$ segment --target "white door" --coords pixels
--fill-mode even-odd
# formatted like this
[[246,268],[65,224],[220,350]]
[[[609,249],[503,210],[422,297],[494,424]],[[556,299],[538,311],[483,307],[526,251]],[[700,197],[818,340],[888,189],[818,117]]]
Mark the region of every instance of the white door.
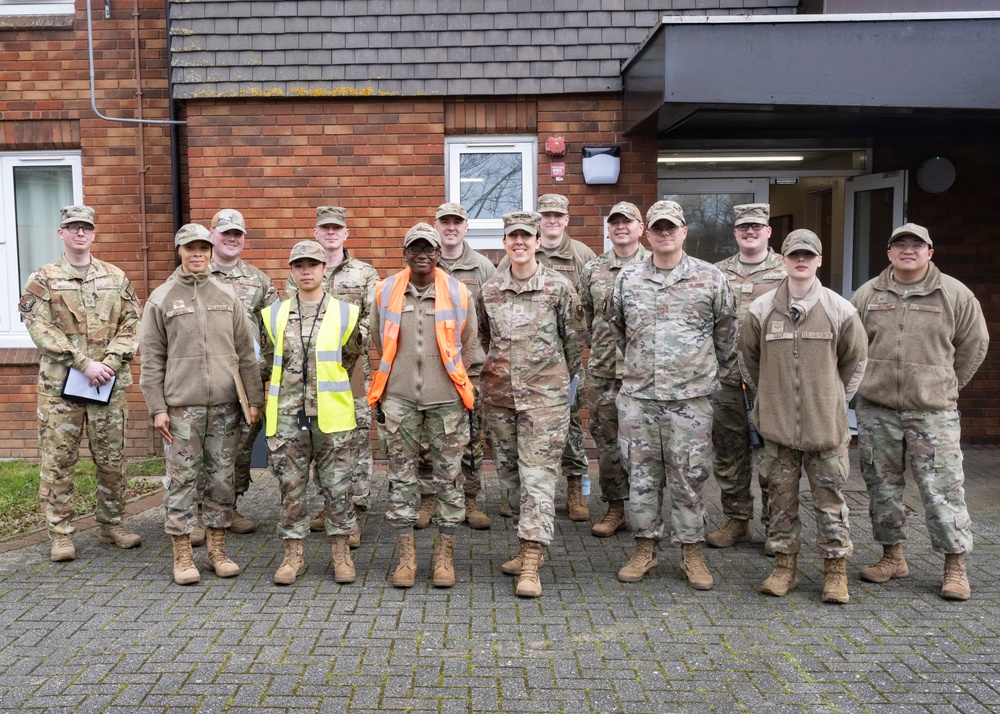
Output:
[[860,286],[880,273],[887,266],[886,249],[888,239],[894,229],[905,222],[907,206],[907,171],[901,170],[891,172],[848,178],[845,187],[845,221],[844,262],[842,294],[849,299]]

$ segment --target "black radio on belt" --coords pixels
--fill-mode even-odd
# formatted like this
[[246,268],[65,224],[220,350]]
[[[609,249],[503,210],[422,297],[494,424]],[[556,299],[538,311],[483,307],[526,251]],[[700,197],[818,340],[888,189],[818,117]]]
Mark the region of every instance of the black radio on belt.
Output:
[[298,411],[297,416],[297,421],[299,430],[308,431],[310,427],[310,419],[303,408]]

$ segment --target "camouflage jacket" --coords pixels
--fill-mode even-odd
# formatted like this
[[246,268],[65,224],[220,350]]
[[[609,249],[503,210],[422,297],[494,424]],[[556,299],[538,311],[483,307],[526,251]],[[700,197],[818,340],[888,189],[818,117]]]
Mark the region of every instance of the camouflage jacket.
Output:
[[639,399],[678,400],[708,395],[719,389],[718,368],[734,360],[738,326],[732,292],[725,277],[719,269],[708,263],[684,254],[669,276],[665,276],[652,264],[652,255],[621,270],[615,284],[609,324],[624,358],[622,393]]
[[628,258],[619,258],[613,250],[609,250],[585,265],[581,274],[578,288],[586,317],[590,348],[588,373],[595,377],[620,379],[623,372],[623,355],[617,346],[609,324],[608,312],[611,306],[611,296],[616,278],[623,267],[644,259],[648,254],[648,250],[640,244],[636,252]]
[[[758,297],[776,288],[786,275],[781,257],[769,248],[765,258],[761,263],[754,265],[741,264],[739,253],[715,264],[723,271],[732,289],[737,312],[737,318],[742,320],[749,308],[750,303]],[[739,386],[741,381],[738,364],[733,363],[719,373],[720,381],[731,386]]]
[[[278,414],[293,415],[304,408],[308,416],[318,416],[316,382],[317,369],[315,343],[320,324],[330,306],[331,300],[324,300],[323,304],[305,308],[307,316],[303,319],[298,300],[292,300],[287,324],[284,331],[281,382],[278,397]],[[363,351],[361,341],[360,318],[342,351],[342,364],[350,374]],[[308,338],[310,330],[313,334],[307,367],[308,384],[304,382],[303,341]],[[273,354],[273,346],[267,333],[263,337],[270,347],[267,351]],[[307,334],[303,336],[303,322]]]
[[471,248],[465,241],[462,254],[458,258],[451,260],[441,258],[438,265],[441,269],[460,280],[469,289],[470,299],[475,300],[484,282],[496,274],[497,270],[490,260],[480,253]]
[[[277,291],[269,277],[260,270],[242,259],[238,259],[236,265],[228,271],[219,267],[213,260],[211,267],[212,276],[232,290],[242,302],[248,316],[255,328],[255,339],[259,348],[266,340],[265,333],[261,317],[261,310],[274,302],[278,299]],[[262,356],[260,363],[262,379],[266,381],[270,372],[270,365]]]
[[[367,263],[351,257],[349,252],[345,247],[343,261],[338,265],[327,268],[323,281],[323,289],[335,298],[360,306],[358,322],[363,348],[364,355],[370,352],[370,317],[373,311],[375,290],[378,274],[374,267]],[[356,399],[366,397],[371,374],[371,364],[368,358],[358,360],[361,370],[351,370],[352,391]],[[283,299],[287,299],[297,294],[298,290],[293,277],[288,275]]]
[[77,270],[62,256],[56,260],[41,267],[30,275],[19,305],[21,317],[40,353],[38,388],[39,394],[60,395],[70,366],[82,371],[94,360],[103,362],[116,371],[116,387],[124,388],[132,383],[130,363],[136,352],[141,310],[132,285],[124,272],[112,264],[93,258],[85,279],[80,278]]
[[[568,280],[577,290],[581,273],[586,264],[597,257],[593,250],[581,242],[572,239],[565,232],[559,245],[550,249],[540,246],[536,252],[536,258],[540,264],[555,271]],[[504,255],[497,268],[499,273],[510,268],[509,259]]]
[[481,380],[484,399],[487,404],[522,411],[527,409],[568,404],[570,383],[573,375],[578,375],[581,388],[583,380],[582,354],[585,342],[585,319],[583,309],[572,285],[558,274],[540,265],[537,272],[518,290],[509,270],[501,271],[483,285],[477,300],[480,341],[487,354]]

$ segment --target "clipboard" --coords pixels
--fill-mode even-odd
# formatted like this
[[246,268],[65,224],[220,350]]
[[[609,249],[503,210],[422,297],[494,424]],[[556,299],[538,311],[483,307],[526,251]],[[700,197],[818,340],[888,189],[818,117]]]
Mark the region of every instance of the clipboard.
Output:
[[116,381],[117,375],[113,376],[108,383],[95,387],[91,387],[88,378],[80,370],[70,367],[62,388],[61,395],[64,399],[78,403],[95,404],[105,406],[109,404]]
[[239,402],[244,419],[247,424],[251,423],[250,407],[244,383],[239,372],[234,374],[234,381],[236,388]]

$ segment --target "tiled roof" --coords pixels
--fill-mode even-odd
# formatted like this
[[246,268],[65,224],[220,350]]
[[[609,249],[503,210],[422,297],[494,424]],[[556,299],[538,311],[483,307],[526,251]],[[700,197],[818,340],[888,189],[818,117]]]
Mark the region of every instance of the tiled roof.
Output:
[[504,95],[620,91],[620,63],[629,57],[664,15],[761,14],[793,14],[799,0],[455,0],[184,0],[170,2],[170,58],[174,97],[181,98],[231,96],[442,95]]

